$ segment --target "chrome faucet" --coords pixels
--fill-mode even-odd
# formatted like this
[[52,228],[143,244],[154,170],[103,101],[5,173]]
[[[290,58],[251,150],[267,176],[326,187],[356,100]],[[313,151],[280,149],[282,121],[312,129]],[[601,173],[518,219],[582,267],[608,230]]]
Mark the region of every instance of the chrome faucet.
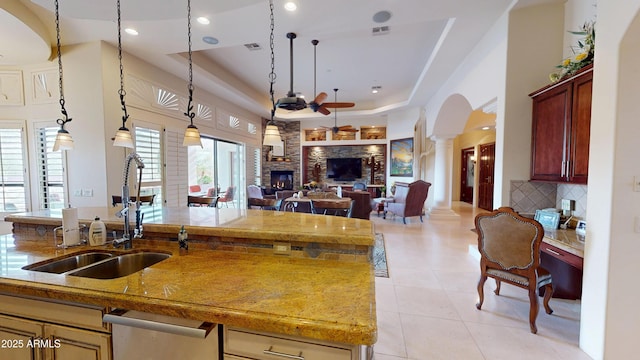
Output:
[[[124,228],[123,237],[120,239],[114,239],[113,243],[115,247],[123,244],[125,249],[132,249],[132,244],[130,231],[129,212],[130,199],[128,182],[130,165],[133,159],[137,165],[137,169],[144,169],[144,164],[137,153],[132,152],[125,158],[123,174],[122,199],[122,209],[115,214],[119,218],[124,217]],[[134,231],[134,238],[142,238],[142,222],[143,216],[141,216],[140,209],[141,203],[138,195],[136,206],[136,227]]]

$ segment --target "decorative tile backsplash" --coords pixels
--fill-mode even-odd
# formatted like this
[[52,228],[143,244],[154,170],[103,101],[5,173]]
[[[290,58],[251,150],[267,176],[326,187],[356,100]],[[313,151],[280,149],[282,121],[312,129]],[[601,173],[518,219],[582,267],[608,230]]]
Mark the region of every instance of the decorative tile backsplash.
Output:
[[575,200],[575,205],[574,216],[584,219],[586,215],[587,197],[587,186],[585,185],[532,182],[525,180],[512,180],[510,188],[510,206],[516,211],[523,214],[534,214],[536,209],[553,208],[561,209],[561,199]]

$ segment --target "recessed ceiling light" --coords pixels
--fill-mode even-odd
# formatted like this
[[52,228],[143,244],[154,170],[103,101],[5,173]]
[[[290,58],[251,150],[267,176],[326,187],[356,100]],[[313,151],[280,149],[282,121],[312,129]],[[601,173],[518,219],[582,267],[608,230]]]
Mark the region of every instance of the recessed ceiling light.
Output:
[[284,7],[287,11],[294,11],[297,9],[297,5],[296,1],[290,1],[292,0],[285,2]]
[[373,94],[377,94],[381,88],[381,86],[372,86],[372,92]]
[[481,128],[483,130],[488,130],[492,127],[486,126]]
[[219,41],[217,38],[210,36],[204,36],[202,39],[205,43],[215,45],[219,43]]
[[125,31],[127,34],[137,36],[139,34],[137,30],[133,28],[126,28]]
[[200,24],[206,25],[210,24],[210,20],[208,18],[204,17],[198,17],[197,20]]
[[388,11],[384,11],[385,10],[377,12],[373,16],[373,21],[377,23],[383,23],[387,21],[391,18],[391,13]]

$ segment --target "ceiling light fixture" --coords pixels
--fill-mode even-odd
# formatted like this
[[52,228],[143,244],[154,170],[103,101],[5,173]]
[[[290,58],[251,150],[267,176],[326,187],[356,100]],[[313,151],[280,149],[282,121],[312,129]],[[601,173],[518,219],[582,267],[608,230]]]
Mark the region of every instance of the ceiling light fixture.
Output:
[[61,126],[57,133],[53,148],[53,151],[64,150],[72,150],[74,146],[73,140],[69,132],[65,128],[65,124],[73,120],[68,116],[65,106],[65,102],[63,88],[63,71],[61,57],[60,26],[59,28],[59,7],[58,0],[55,0],[55,18],[57,42],[57,51],[59,75],[59,92],[60,98],[59,102],[61,106],[61,112],[64,118],[59,119],[55,122]]
[[126,28],[125,31],[127,34],[135,36],[139,35],[138,31],[136,29],[132,28]]
[[126,92],[124,89],[124,80],[122,58],[121,29],[121,19],[120,0],[117,0],[117,16],[118,38],[118,54],[120,78],[120,88],[118,92],[123,112],[122,121],[122,125],[118,130],[115,136],[113,145],[116,146],[128,148],[134,148],[132,136],[129,130],[126,126],[126,122],[129,116],[126,109],[125,98]]
[[192,57],[191,26],[191,0],[187,0],[187,8],[188,12],[187,16],[188,24],[188,61],[189,65],[188,70],[189,82],[188,86],[189,98],[186,112],[183,114],[191,120],[185,132],[183,142],[183,146],[198,146],[203,147],[202,144],[199,130],[193,123],[193,119],[195,116],[195,112],[193,112],[193,89],[194,91],[193,82]]
[[297,2],[292,0],[285,2],[284,7],[287,11],[295,11],[297,8]]
[[198,23],[205,25],[206,25],[210,24],[210,20],[206,17],[205,17],[202,16],[197,18]]
[[382,86],[372,86],[372,93],[375,94],[376,94],[380,91],[381,87]]
[[274,10],[273,0],[269,0],[270,10],[270,40],[271,62],[271,72],[269,73],[270,89],[270,98],[272,105],[270,121],[266,125],[264,137],[263,141],[263,145],[268,146],[282,146],[282,140],[277,126],[274,122],[274,118],[276,110],[276,104],[274,98],[274,92],[273,88],[276,79],[274,59],[275,59],[274,52]]
[[220,41],[216,38],[211,36],[204,36],[202,39],[205,43],[213,45],[217,45],[219,42]]

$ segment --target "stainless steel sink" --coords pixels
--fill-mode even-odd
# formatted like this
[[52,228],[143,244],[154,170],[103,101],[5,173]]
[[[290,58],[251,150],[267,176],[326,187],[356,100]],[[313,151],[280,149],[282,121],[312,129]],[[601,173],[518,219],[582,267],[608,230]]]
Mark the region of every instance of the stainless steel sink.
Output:
[[52,261],[41,262],[25,266],[23,269],[27,270],[52,273],[61,274],[76,269],[93,264],[100,261],[113,257],[113,254],[108,252],[88,252],[86,253],[81,253],[59,259]]
[[74,254],[25,266],[23,269],[27,270],[99,279],[112,279],[128,275],[144,269],[170,257],[171,254],[161,252],[144,250],[124,253],[119,251],[92,251]]
[[134,253],[130,253],[117,256],[69,273],[68,275],[73,276],[85,277],[99,279],[113,279],[131,274],[153,265],[170,257],[170,254],[155,252],[138,252]]

